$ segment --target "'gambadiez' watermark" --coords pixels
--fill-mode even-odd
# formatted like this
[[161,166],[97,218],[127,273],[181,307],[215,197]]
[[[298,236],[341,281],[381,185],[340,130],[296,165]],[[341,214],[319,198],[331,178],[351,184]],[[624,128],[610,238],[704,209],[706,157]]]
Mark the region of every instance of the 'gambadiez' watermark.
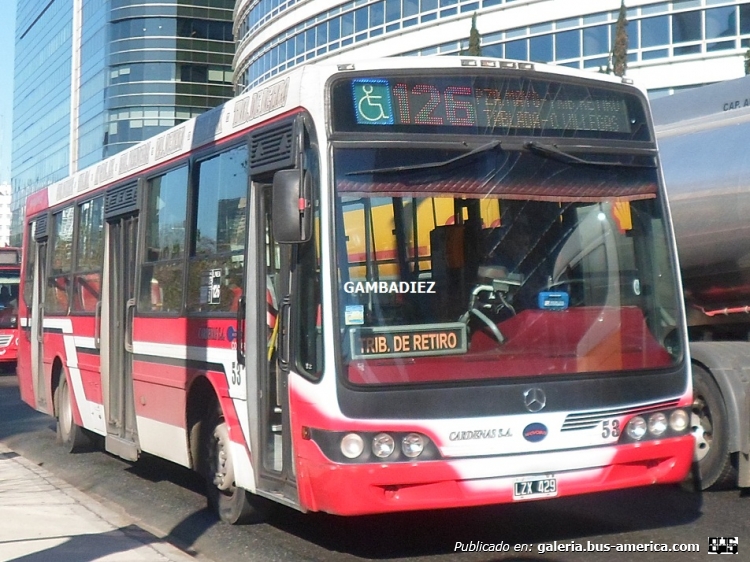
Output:
[[394,294],[404,294],[408,293],[419,294],[436,294],[435,286],[435,282],[426,281],[408,282],[404,281],[398,282],[377,281],[367,282],[355,282],[349,281],[344,284],[343,288],[346,293],[353,294],[378,293],[383,294],[393,293]]

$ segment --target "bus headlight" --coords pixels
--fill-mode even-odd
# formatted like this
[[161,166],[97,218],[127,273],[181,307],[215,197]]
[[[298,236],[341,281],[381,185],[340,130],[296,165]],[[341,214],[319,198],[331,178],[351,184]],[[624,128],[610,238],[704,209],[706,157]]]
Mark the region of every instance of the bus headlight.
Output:
[[648,431],[654,436],[658,437],[664,434],[668,428],[668,424],[666,416],[662,412],[658,412],[649,416],[648,423]]
[[669,420],[669,424],[672,430],[676,432],[682,432],[686,430],[689,424],[690,419],[687,413],[683,410],[676,410],[671,413]]
[[372,439],[372,450],[374,455],[379,458],[385,458],[391,455],[395,448],[395,442],[392,436],[385,433],[379,433]]
[[302,440],[314,442],[326,458],[334,463],[353,464],[375,463],[379,464],[414,463],[417,459],[421,462],[438,460],[442,457],[436,445],[430,437],[417,431],[399,431],[384,427],[379,430],[371,431],[354,429],[339,431],[333,431],[305,426],[302,430]]
[[355,433],[349,433],[344,436],[341,441],[341,453],[347,458],[354,459],[360,456],[364,450],[364,442],[361,436]]
[[640,416],[636,416],[628,422],[626,428],[626,432],[628,436],[632,439],[637,441],[641,440],[647,431],[647,424],[644,418]]
[[424,437],[416,433],[410,433],[403,437],[402,444],[402,450],[405,456],[410,458],[414,458],[418,456],[423,452],[425,445],[425,441]]

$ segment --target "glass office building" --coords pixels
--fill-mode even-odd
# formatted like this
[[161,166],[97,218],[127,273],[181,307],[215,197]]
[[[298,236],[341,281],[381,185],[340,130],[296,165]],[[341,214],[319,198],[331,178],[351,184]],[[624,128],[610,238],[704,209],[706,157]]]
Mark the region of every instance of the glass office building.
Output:
[[34,189],[66,176],[69,163],[70,111],[71,89],[71,37],[72,33],[71,2],[40,0],[28,0],[17,4],[15,52],[13,128],[11,173],[13,194],[13,225],[17,228],[21,221],[23,202]]
[[13,227],[14,241],[18,243],[25,199],[32,192],[155,134],[220,104],[232,96],[232,62],[235,48],[232,30],[233,0],[25,0],[17,5],[12,157]]
[[[621,0],[572,1],[560,0],[355,0],[351,1],[255,0],[237,0],[234,34],[238,39],[235,61],[235,78],[237,91],[255,85],[286,69],[307,61],[325,59],[352,60],[382,56],[428,55],[456,55],[467,49],[472,14],[477,14],[477,27],[482,37],[482,55],[556,64],[595,71],[607,66]],[[719,0],[626,0],[629,44],[628,75],[656,96],[677,89],[738,77],[744,74],[744,54],[750,46],[750,2]]]

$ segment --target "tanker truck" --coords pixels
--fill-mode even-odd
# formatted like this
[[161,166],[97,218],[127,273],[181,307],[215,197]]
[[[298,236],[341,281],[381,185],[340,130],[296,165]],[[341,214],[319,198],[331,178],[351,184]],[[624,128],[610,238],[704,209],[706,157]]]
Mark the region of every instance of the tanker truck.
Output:
[[686,306],[694,389],[692,424],[696,442],[695,456],[699,488],[750,487],[750,150],[750,76],[703,87],[652,100],[652,110],[677,243]]

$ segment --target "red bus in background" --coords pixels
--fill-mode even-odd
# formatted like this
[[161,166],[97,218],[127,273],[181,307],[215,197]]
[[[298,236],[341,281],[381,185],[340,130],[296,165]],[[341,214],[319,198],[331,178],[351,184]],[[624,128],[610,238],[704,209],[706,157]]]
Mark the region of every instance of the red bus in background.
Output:
[[18,322],[17,308],[20,278],[21,258],[21,248],[3,247],[0,250],[0,366],[4,366],[11,362],[15,363],[17,358],[18,336],[17,332]]

